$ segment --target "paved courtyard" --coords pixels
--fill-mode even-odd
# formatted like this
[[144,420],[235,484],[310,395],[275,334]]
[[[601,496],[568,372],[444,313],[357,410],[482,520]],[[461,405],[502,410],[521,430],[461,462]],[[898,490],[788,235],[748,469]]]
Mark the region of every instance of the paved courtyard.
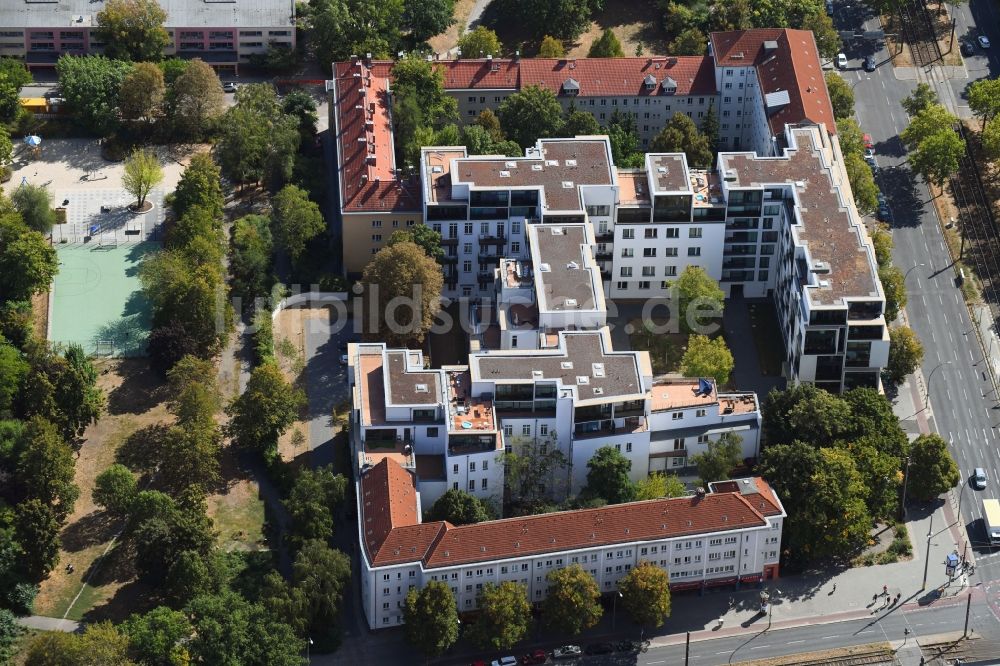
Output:
[[135,203],[135,197],[120,189],[108,189],[56,190],[56,204],[65,206],[67,213],[67,222],[53,226],[52,239],[54,244],[66,243],[76,244],[89,242],[104,245],[112,240],[118,245],[154,240],[160,240],[164,211],[163,203],[164,189],[153,190],[146,199],[154,205],[150,211],[141,214],[130,211],[128,206]]

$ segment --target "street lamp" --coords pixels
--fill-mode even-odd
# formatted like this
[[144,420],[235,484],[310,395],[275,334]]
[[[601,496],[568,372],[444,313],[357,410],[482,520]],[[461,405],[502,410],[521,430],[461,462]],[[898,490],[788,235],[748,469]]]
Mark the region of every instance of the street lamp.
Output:
[[926,265],[922,263],[918,263],[911,267],[905,271],[904,276],[904,287],[906,279],[910,273],[911,272],[916,268],[925,266]]
[[930,393],[931,381],[935,372],[942,366],[951,364],[953,362],[949,360],[940,363],[934,367],[928,377],[927,384],[927,388],[925,398],[925,409],[929,408],[929,401]]
[[622,592],[618,591],[613,598],[613,621],[612,630],[614,633],[616,626],[616,607],[618,598],[623,598]]
[[908,481],[908,471],[911,464],[911,460],[910,456],[907,456],[906,461],[906,465],[904,469],[904,480],[903,493],[901,505],[901,510],[902,518],[905,523],[906,517],[906,497]]

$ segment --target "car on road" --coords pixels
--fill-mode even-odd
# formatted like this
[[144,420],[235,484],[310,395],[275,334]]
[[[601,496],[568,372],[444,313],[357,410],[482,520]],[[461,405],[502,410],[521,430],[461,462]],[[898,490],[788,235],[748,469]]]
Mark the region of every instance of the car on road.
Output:
[[235,93],[237,89],[237,84],[233,82],[225,82],[222,86],[224,92],[229,93]]
[[519,661],[513,656],[504,656],[492,661],[491,666],[517,666]]
[[892,220],[892,215],[891,210],[885,201],[879,203],[877,214],[877,219],[883,222],[890,223]]
[[961,46],[961,53],[965,56],[970,56],[974,55],[975,51],[975,45],[971,42],[963,42]]
[[586,655],[598,655],[609,654],[615,651],[615,646],[611,643],[598,643],[587,645],[584,651]]
[[838,53],[836,60],[836,64],[839,69],[846,69],[848,65],[848,61],[846,55],[843,53]]
[[832,0],[826,0],[825,4],[826,12],[829,16],[833,16],[834,12],[834,6]]
[[555,648],[553,651],[553,659],[566,659],[576,657],[582,655],[582,649],[576,645],[566,645]]
[[974,472],[971,478],[971,484],[974,489],[979,490],[985,489],[987,482],[987,478],[985,470],[982,468],[975,468]]
[[523,655],[520,663],[526,666],[546,663],[547,659],[547,655],[545,651],[540,649],[536,649],[530,653]]
[[984,35],[980,35],[976,38],[981,48],[985,49],[989,49],[991,46],[990,40]]
[[870,134],[865,133],[863,136],[863,141],[865,148],[870,149],[874,149],[874,144],[872,138]]
[[864,154],[864,158],[866,162],[874,161],[875,157],[875,153],[873,147],[866,147]]
[[876,64],[875,59],[873,55],[867,55],[864,60],[863,64],[865,72],[873,72],[876,68]]

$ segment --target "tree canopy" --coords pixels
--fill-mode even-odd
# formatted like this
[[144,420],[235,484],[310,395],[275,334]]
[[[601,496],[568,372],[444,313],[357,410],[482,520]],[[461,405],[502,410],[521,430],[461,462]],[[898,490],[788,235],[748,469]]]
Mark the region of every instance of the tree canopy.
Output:
[[171,87],[168,102],[168,106],[175,130],[181,136],[193,139],[199,139],[205,135],[225,110],[225,99],[220,79],[213,69],[199,58],[188,62]]
[[366,0],[312,0],[312,26],[310,42],[317,58],[325,71],[335,62],[347,60],[351,55],[363,55],[369,53],[376,59],[387,58],[395,54],[400,38],[400,29],[404,24],[404,0],[385,0],[373,3]]
[[142,208],[150,191],[163,180],[163,175],[159,160],[153,151],[142,149],[138,149],[133,151],[125,161],[122,182],[123,188],[137,199],[136,208]]
[[593,41],[588,53],[588,57],[593,58],[601,58],[624,57],[622,46],[618,38],[610,28],[606,28],[598,39]]
[[[443,278],[439,265],[424,252],[423,248],[411,242],[402,242],[381,248],[364,269],[362,281],[365,286],[365,331],[371,331],[374,338],[395,346],[411,341],[422,341],[429,330],[440,307],[440,296],[443,283]],[[376,321],[368,321],[371,316],[376,316]],[[390,311],[390,301],[394,306]]]
[[594,626],[599,622],[603,612],[600,602],[600,591],[594,578],[577,563],[565,568],[551,570],[547,575],[548,595],[541,605],[541,614],[544,624],[551,630],[570,635],[575,636]]
[[983,126],[1000,113],[1000,79],[983,78],[970,83],[968,90],[968,97],[969,105],[974,114],[982,120]]
[[669,586],[669,577],[666,571],[653,563],[643,561],[631,569],[618,583],[618,588],[622,596],[622,604],[636,623],[649,627],[660,627],[669,616],[671,611],[671,598]]
[[155,0],[106,0],[103,9],[96,14],[98,39],[104,43],[104,52],[108,57],[136,61],[156,61],[161,59],[163,50],[169,43],[168,33],[164,26],[168,16]]
[[44,186],[22,183],[11,194],[11,202],[16,210],[20,213],[24,222],[30,229],[45,234],[50,232],[57,219],[55,211],[52,207],[52,196],[48,189]]
[[633,463],[613,446],[603,446],[597,450],[587,463],[587,484],[583,492],[584,495],[602,498],[611,504],[615,504],[632,501],[636,492],[629,475]]
[[226,410],[230,417],[229,432],[238,445],[254,450],[268,458],[276,452],[279,437],[297,417],[299,408],[305,399],[302,392],[290,386],[275,363],[267,362],[255,367],[248,380],[246,390],[233,400]]
[[890,330],[890,347],[888,363],[885,370],[887,376],[891,382],[898,385],[904,380],[906,376],[912,373],[919,367],[924,355],[924,349],[916,335],[909,327],[901,326]]
[[440,497],[436,501],[428,512],[426,521],[447,521],[455,525],[473,524],[485,521],[491,518],[489,510],[478,498],[465,491],[456,489],[449,489]]
[[721,336],[713,339],[703,335],[695,335],[689,336],[688,345],[681,362],[681,372],[687,377],[714,378],[718,385],[725,385],[729,380],[730,375],[734,367],[734,359],[725,341]]
[[141,62],[135,64],[131,71],[127,74],[122,82],[119,94],[119,110],[123,119],[133,121],[144,121],[149,122],[162,113],[166,91],[166,87],[163,70],[155,64],[147,62]]
[[458,45],[463,57],[475,59],[492,55],[496,57],[502,54],[502,45],[495,32],[487,27],[480,25],[458,38]]
[[899,313],[905,306],[907,302],[907,295],[905,287],[905,274],[897,267],[890,265],[880,268],[878,273],[885,295],[885,318],[887,322],[894,322]]
[[665,498],[681,497],[687,494],[685,485],[676,475],[659,472],[654,472],[644,479],[639,480],[635,485],[635,501]]
[[527,597],[527,587],[515,581],[504,581],[498,585],[490,582],[486,584],[478,596],[479,616],[469,631],[470,639],[481,649],[508,650],[525,638],[532,625],[532,608]]
[[111,135],[118,126],[118,116],[119,96],[123,82],[133,66],[131,63],[102,56],[82,56],[62,55],[56,63],[56,68],[62,93],[74,115],[86,129],[100,136]]
[[710,439],[707,444],[707,451],[692,456],[691,462],[697,466],[700,478],[707,483],[729,479],[730,472],[742,461],[742,437],[733,432],[725,432],[715,440]]
[[561,40],[546,34],[541,41],[539,47],[538,57],[555,58],[562,58],[565,54],[565,48]]
[[939,434],[933,433],[919,436],[911,445],[910,455],[909,478],[907,482],[907,497],[922,500],[931,500],[957,485],[961,479],[958,468],[948,449],[948,444]]
[[536,35],[551,34],[558,38],[570,41],[574,40],[589,27],[592,13],[604,8],[604,0],[560,0],[554,3],[547,0],[504,0],[502,7],[504,15],[520,22],[530,34]]
[[850,117],[854,115],[854,94],[851,88],[838,73],[831,71],[827,71],[824,76],[834,113],[834,116],[837,120]]
[[539,138],[543,138],[560,136],[562,129],[562,108],[553,91],[532,84],[523,88],[518,92],[511,95],[502,102],[497,112],[504,134],[523,148],[533,146]]
[[455,0],[404,0],[403,7],[403,24],[409,28],[411,35],[415,41],[423,41],[447,30],[454,22],[453,16]]
[[713,331],[707,329],[716,324],[714,320],[721,320],[724,303],[724,294],[717,282],[700,266],[687,266],[675,282],[670,283],[670,287],[677,290],[675,300],[677,304],[676,312],[671,313],[678,321],[679,330],[685,332],[693,332],[709,334]]
[[872,215],[878,208],[878,201],[879,189],[875,182],[872,170],[864,161],[861,155],[852,152],[844,156],[844,165],[858,211],[863,215]]
[[661,131],[653,140],[650,147],[650,152],[685,152],[689,166],[701,168],[707,168],[711,166],[713,161],[713,151],[708,138],[701,134],[693,121],[686,115],[682,113],[676,113],[670,118]]
[[407,640],[427,657],[435,657],[441,655],[458,640],[459,620],[455,600],[450,589],[446,583],[437,581],[429,581],[421,591],[415,588],[410,590],[406,598],[404,606],[405,629]]
[[308,243],[326,229],[326,224],[318,205],[310,200],[307,192],[295,185],[286,185],[273,199],[272,221],[275,239],[288,255],[294,265],[300,261]]
[[931,86],[924,82],[920,82],[912,93],[901,101],[904,110],[911,116],[915,116],[920,112],[931,106],[935,106],[939,105],[939,99],[937,94]]
[[325,540],[330,538],[334,531],[333,511],[343,504],[348,485],[347,481],[342,475],[334,474],[330,465],[313,470],[304,469],[298,474],[284,503],[292,522],[288,537],[294,547],[313,539]]

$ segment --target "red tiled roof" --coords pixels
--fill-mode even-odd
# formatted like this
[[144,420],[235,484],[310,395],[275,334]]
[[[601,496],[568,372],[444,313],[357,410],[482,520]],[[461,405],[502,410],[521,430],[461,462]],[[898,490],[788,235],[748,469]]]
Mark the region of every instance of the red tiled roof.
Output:
[[518,89],[519,69],[518,61],[495,59],[491,61],[483,59],[464,59],[462,60],[438,61],[433,65],[444,74],[444,87],[450,90],[473,89]]
[[340,170],[341,204],[344,212],[381,211],[387,212],[420,210],[419,182],[399,181],[395,178],[391,118],[387,93],[392,62],[374,62],[369,66],[362,62],[342,62],[334,64],[334,103]]
[[[620,543],[676,537],[767,525],[764,515],[780,515],[782,511],[768,501],[764,513],[739,492],[710,493],[700,498],[694,496],[629,503],[598,508],[492,521],[455,527],[445,521],[417,525],[413,477],[393,461],[386,459],[367,472],[362,482],[364,504],[362,508],[367,552],[374,566],[422,561],[427,569],[488,560],[493,560]],[[757,487],[767,487],[766,481],[760,480]]]
[[[711,33],[710,37],[718,66],[755,66],[763,95],[787,90],[790,102],[768,116],[773,135],[782,136],[785,125],[808,121],[818,124],[823,123],[830,134],[836,134],[836,124],[814,37],[812,31],[772,28]],[[769,51],[764,48],[765,41],[776,42],[777,48]]]
[[[648,96],[661,94],[660,83],[669,76],[677,85],[675,95],[689,95],[698,94],[711,95],[715,93],[715,79],[712,59],[707,56],[669,58],[659,57],[596,58],[566,59],[536,58],[521,60],[520,84],[522,88],[531,85],[537,85],[548,89],[558,95],[564,82],[572,77],[580,86],[579,96]],[[651,90],[646,87],[644,80],[649,74],[656,78],[656,86]]]

